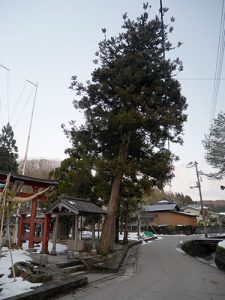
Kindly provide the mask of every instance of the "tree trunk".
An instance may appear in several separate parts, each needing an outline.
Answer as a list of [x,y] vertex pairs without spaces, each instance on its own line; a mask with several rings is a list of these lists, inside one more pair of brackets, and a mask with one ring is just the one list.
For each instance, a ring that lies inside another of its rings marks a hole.
[[118,243],[119,241],[119,236],[120,222],[119,218],[120,214],[120,205],[118,205],[117,209],[116,224],[116,230],[115,239],[115,243]]
[[104,255],[110,252],[113,248],[115,242],[116,226],[116,217],[118,200],[121,182],[122,181],[122,177],[123,176],[120,175],[116,176],[113,183],[112,188],[111,194],[108,206],[107,213],[103,227],[101,239],[100,243],[99,252],[100,254]]
[[128,208],[129,204],[128,203],[128,199],[125,205],[125,219],[124,230],[124,234],[123,243],[124,245],[128,244],[128,222],[129,212]]
[[[107,213],[103,227],[102,234],[100,242],[99,251],[100,254],[104,255],[112,251],[115,243],[116,229],[116,221],[118,202],[119,198],[120,188],[123,176],[123,175],[122,171],[121,174],[116,175],[113,182],[112,187],[110,198],[108,205]],[[127,133],[123,135],[122,142],[120,150],[118,157],[122,162],[125,162],[127,157],[130,138],[130,133]]]

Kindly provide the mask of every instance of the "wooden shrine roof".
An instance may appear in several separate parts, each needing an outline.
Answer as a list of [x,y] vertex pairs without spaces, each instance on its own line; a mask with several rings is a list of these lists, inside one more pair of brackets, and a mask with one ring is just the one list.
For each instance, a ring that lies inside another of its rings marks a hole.
[[87,199],[76,198],[65,196],[60,196],[52,205],[48,207],[45,213],[59,213],[64,211],[65,209],[74,214],[82,215],[95,214],[106,214],[106,211],[99,207],[93,203],[92,203]]

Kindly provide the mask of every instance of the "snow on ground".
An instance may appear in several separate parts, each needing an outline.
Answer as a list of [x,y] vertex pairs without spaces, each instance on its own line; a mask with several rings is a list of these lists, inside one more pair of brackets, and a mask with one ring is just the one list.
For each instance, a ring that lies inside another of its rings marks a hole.
[[176,250],[176,251],[180,253],[185,254],[185,253],[181,248],[177,247]]
[[[3,289],[0,293],[0,299],[5,299],[12,296],[24,293],[30,291],[34,288],[43,284],[39,283],[34,284],[22,279],[21,277],[16,277],[16,281],[12,278],[8,278],[11,272],[10,270],[11,266],[10,253],[8,248],[4,247],[2,249],[2,256],[0,260],[0,274],[4,274],[0,279],[0,289]],[[28,247],[28,241],[25,243],[23,243],[23,250],[12,250],[13,263],[21,261],[30,261],[32,260],[27,251]],[[56,243],[56,252],[61,253],[66,252],[67,246],[62,244]],[[130,232],[128,235],[128,240],[139,240],[137,232]],[[93,234],[89,231],[84,231],[82,234],[83,238],[91,238]],[[145,245],[150,243],[153,241],[144,241],[145,237],[143,231],[140,235],[143,240],[141,245]],[[36,244],[34,248],[35,248],[35,252],[39,253],[41,250],[41,244]],[[49,251],[51,251],[53,245],[52,242],[49,242]],[[123,240],[123,234],[119,235],[120,240]],[[163,237],[158,237],[157,240],[162,238]],[[96,233],[96,237],[99,235]]]
[[225,249],[225,240],[224,240],[220,242],[219,241],[218,246],[219,246]]
[[[56,251],[60,254],[66,251],[67,249],[67,245],[62,244],[58,243],[56,243]],[[40,253],[41,249],[42,251],[41,243],[39,244],[35,244],[34,248],[36,253]],[[27,250],[29,248],[28,245],[28,241],[25,242],[27,243],[23,243],[22,248],[23,246],[23,250]],[[49,252],[51,252],[53,245],[53,243],[49,241],[48,244],[48,248]]]
[[[34,284],[22,279],[21,277],[16,277],[16,281],[12,278],[8,278],[8,275],[11,273],[10,268],[11,267],[10,254],[8,248],[3,247],[2,256],[0,260],[0,274],[4,274],[0,279],[0,289],[3,289],[0,293],[0,299],[5,299],[12,296],[30,291],[32,291],[33,288],[41,285],[41,283]],[[26,250],[28,249],[28,242],[23,243],[23,250],[13,250],[12,253],[13,259],[13,263],[20,261],[31,261],[29,254]],[[56,251],[59,253],[64,253],[68,247],[62,244],[56,243]],[[128,236],[128,240],[139,240],[137,232],[129,232]],[[85,231],[81,233],[83,238],[92,238],[92,233],[89,231]],[[153,241],[146,241],[143,239],[147,238],[142,231],[140,235],[143,240],[141,245],[147,245]],[[34,246],[36,252],[41,252],[41,244]],[[225,240],[221,242],[218,244],[225,249]],[[158,240],[162,239],[166,235],[156,235]],[[51,251],[53,244],[49,241],[49,251]],[[123,240],[124,235],[123,234],[119,235],[119,240]],[[98,232],[96,232],[96,239],[98,236]],[[183,251],[180,248],[179,252]]]
[[[34,284],[27,281],[22,281],[24,280],[20,277],[16,277],[16,281],[15,282],[13,278],[8,278],[11,272],[10,269],[11,265],[10,254],[9,249],[4,247],[3,249],[2,256],[0,260],[0,274],[4,274],[0,279],[0,289],[3,289],[0,293],[0,299],[4,299],[15,295],[27,292],[32,290],[32,288],[42,285],[39,283]],[[21,261],[31,261],[31,259],[28,255],[28,253],[23,250],[14,250],[12,251],[13,263],[15,263]]]
[[[11,266],[10,253],[8,248],[4,247],[2,249],[2,256],[0,260],[0,274],[4,274],[4,276],[0,277],[0,289],[3,289],[0,293],[0,299],[4,299],[10,297],[30,291],[35,287],[42,285],[42,283],[38,283],[34,284],[22,279],[21,277],[16,277],[16,281],[12,278],[8,278],[11,272],[10,270]],[[28,241],[25,243],[23,243],[23,250],[12,250],[13,264],[20,261],[32,261],[32,260],[27,251],[28,247]],[[62,244],[56,243],[56,250],[58,253],[62,253],[66,251],[67,246]],[[38,254],[41,250],[41,245],[36,244],[34,248]],[[53,244],[49,241],[49,251],[51,251]]]
[[[138,238],[138,233],[136,232],[129,232],[128,235],[128,239],[129,241],[133,240],[131,241],[136,241],[140,240],[139,236]],[[82,237],[85,238],[90,238],[91,240],[92,236],[92,232],[88,231],[83,231],[82,233]],[[141,232],[140,235],[141,239],[142,239],[143,239],[143,241],[142,245],[147,245],[145,244],[150,243],[153,241],[147,241],[149,242],[144,241],[144,237],[145,238],[147,238],[144,234],[144,232]],[[124,236],[123,232],[122,234],[119,234],[119,240],[122,241],[124,237]],[[98,238],[98,232],[96,232],[95,235],[96,238]],[[162,239],[161,238],[160,236],[159,238],[157,234],[158,239]],[[101,236],[101,232],[100,231],[99,236]]]

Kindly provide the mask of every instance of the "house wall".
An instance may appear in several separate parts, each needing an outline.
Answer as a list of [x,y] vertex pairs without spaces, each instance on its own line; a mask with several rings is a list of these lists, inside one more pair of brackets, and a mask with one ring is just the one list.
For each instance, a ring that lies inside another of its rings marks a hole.
[[190,216],[172,212],[157,212],[156,211],[154,220],[155,221],[151,222],[151,225],[174,225],[190,225],[195,226],[197,225],[197,221],[196,217]]
[[197,218],[197,222],[202,221],[203,219],[202,215],[200,214],[200,210],[194,209],[195,208],[191,208],[187,207],[189,208],[185,208],[182,210],[186,213],[189,213],[196,216]]
[[[184,208],[183,210],[185,213],[189,213],[195,215],[196,215],[197,219],[197,222],[202,221],[203,221],[203,216],[201,214],[199,209],[192,208],[186,207],[188,208]],[[219,223],[217,224],[222,225],[221,221],[219,217],[219,214],[218,213],[207,210],[204,210],[206,214],[206,217],[207,219],[214,218],[216,223]]]

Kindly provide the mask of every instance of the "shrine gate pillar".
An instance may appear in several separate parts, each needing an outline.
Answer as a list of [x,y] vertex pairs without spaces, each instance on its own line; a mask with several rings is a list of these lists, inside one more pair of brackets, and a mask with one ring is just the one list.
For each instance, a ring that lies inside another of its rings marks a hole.
[[[31,214],[30,221],[30,225],[29,242],[29,246],[27,246],[31,249],[34,248],[34,240],[35,234],[36,218],[37,202],[37,198],[36,198],[32,200]],[[33,193],[37,193],[38,191],[38,187],[32,186],[33,190]]]

